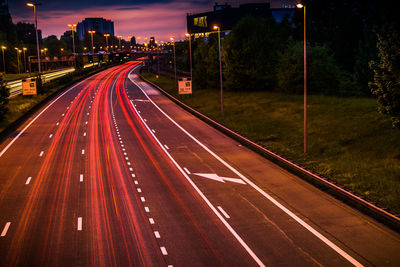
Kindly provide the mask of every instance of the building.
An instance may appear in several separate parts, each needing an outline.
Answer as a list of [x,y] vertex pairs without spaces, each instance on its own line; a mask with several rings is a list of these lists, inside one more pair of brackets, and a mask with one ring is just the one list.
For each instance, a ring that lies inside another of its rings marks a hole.
[[86,34],[88,34],[88,31],[96,31],[96,33],[105,34],[109,34],[114,37],[114,24],[111,20],[107,20],[103,18],[85,18],[83,21],[78,23],[77,28],[78,36],[80,40],[84,39]]
[[238,7],[232,7],[231,5],[227,4],[220,5],[216,3],[213,11],[196,14],[187,14],[187,30],[189,34],[194,34],[195,38],[208,36],[209,32],[214,32],[213,26],[218,25],[222,31],[230,31],[239,20],[247,16],[260,17],[278,17],[275,19],[281,19],[282,16],[287,14],[292,15],[294,9],[287,7],[287,10],[282,11],[282,9],[276,10],[270,8],[270,3],[257,3],[243,4]]

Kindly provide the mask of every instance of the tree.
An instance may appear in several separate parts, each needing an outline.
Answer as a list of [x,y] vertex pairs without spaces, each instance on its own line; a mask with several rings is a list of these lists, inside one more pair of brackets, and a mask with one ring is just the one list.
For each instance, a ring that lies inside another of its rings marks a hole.
[[390,115],[392,119],[392,123],[393,127],[400,128],[400,35],[398,28],[390,27],[387,30],[377,34],[378,38],[378,60],[370,62],[370,66],[374,73],[374,80],[369,85],[373,94],[377,96],[380,107],[380,111],[381,113]]
[[250,17],[246,17],[238,22],[224,41],[223,52],[223,57],[225,65],[226,86],[233,90],[252,90],[273,89],[276,85],[276,66],[278,62],[278,53],[284,49],[290,30],[286,20],[281,24],[275,22],[273,18],[262,19]]
[[8,111],[8,107],[7,105],[9,101],[9,90],[6,86],[5,82],[1,76],[0,77],[0,121],[2,121],[3,120],[5,115]]
[[[308,91],[311,93],[317,93],[332,94],[340,90],[340,84],[339,80],[340,76],[340,70],[332,54],[326,45],[307,45],[307,65],[308,75],[307,79],[308,83]],[[281,91],[289,93],[302,93],[304,89],[303,84],[304,63],[303,62],[303,43],[301,42],[290,41],[286,49],[280,56],[277,73],[279,87]]]

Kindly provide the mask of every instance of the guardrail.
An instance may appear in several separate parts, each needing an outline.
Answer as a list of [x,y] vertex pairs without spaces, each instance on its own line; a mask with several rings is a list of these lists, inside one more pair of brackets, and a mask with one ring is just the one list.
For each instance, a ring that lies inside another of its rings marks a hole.
[[[64,69],[44,74],[42,74],[42,82],[45,83],[57,78],[61,77],[74,71],[76,70],[73,68],[66,68],[68,69]],[[6,85],[10,90],[10,98],[14,97],[22,93],[22,78],[18,80],[11,81],[6,84]],[[96,64],[87,64],[83,67],[85,68],[94,66]]]
[[194,115],[208,124],[234,139],[243,145],[258,153],[287,170],[295,174],[314,185],[328,192],[328,193],[373,218],[392,229],[400,233],[400,217],[387,209],[381,207],[369,200],[332,181],[327,178],[313,172],[300,165],[281,156],[239,134],[199,112],[177,99],[155,84],[149,81],[139,74],[139,77],[144,81],[150,84],[161,92],[167,97]]

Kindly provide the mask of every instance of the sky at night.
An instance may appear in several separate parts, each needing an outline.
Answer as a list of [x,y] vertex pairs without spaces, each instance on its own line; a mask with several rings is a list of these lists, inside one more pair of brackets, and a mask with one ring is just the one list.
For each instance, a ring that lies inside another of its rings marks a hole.
[[[41,0],[41,5],[38,9],[38,28],[42,30],[44,37],[51,35],[55,35],[59,37],[68,29],[67,23],[77,23],[88,17],[102,17],[114,21],[115,35],[122,35],[125,40],[129,36],[142,37],[137,41],[141,42],[146,37],[154,36],[159,40],[169,40],[170,36],[174,36],[178,39],[183,39],[186,31],[186,14],[212,11],[216,0],[192,0],[188,1],[178,0],[66,0]],[[9,8],[14,24],[20,21],[33,23],[33,9],[26,6],[27,0],[9,0]],[[218,3],[228,3],[235,7],[245,3],[255,3],[270,2],[272,7],[279,7],[285,3],[294,3],[290,0],[272,0],[268,1],[264,0],[235,0],[231,1],[221,1]]]

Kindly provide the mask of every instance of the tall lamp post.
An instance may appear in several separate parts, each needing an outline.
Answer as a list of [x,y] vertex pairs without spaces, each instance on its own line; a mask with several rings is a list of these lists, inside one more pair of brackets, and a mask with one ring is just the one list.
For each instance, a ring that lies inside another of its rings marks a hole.
[[88,32],[91,36],[91,40],[92,54],[94,54],[94,49],[93,38],[93,34],[97,31],[88,31]]
[[175,46],[175,39],[176,38],[172,37],[170,38],[173,43],[173,48],[174,64],[174,74],[175,84],[175,88],[177,85],[177,80],[176,65],[176,61]]
[[121,51],[121,40],[122,36],[117,36],[117,37],[119,41],[119,48]]
[[25,46],[23,49],[24,63],[24,72],[28,71],[27,70],[26,63],[26,53],[27,49]]
[[303,21],[304,30],[303,28],[304,34],[304,127],[304,153],[307,153],[307,62],[306,57],[307,53],[306,44],[306,7],[303,3],[298,3],[296,8],[303,8],[304,12],[304,23]]
[[106,39],[106,51],[108,52],[109,47],[108,42],[108,36],[109,38],[110,34],[104,34],[104,36]]
[[66,26],[71,27],[72,37],[73,44],[73,48],[74,64],[74,68],[76,68],[76,59],[75,48],[74,33],[74,28],[78,25],[74,24],[69,24]]
[[40,55],[40,51],[38,35],[37,22],[37,12],[36,8],[38,5],[42,5],[39,3],[27,3],[27,6],[33,7],[34,9],[35,26],[36,36],[37,51],[38,61],[38,72],[40,76],[41,70]]
[[191,81],[193,80],[192,65],[192,59],[191,44],[191,34],[187,33],[186,34],[187,38],[188,36],[189,42],[189,51],[190,67],[190,73]]
[[219,50],[219,54],[220,72],[220,82],[221,100],[221,113],[225,112],[224,111],[223,98],[223,89],[222,72],[222,68],[221,51],[221,40],[220,27],[216,25],[214,25],[213,28],[214,30],[218,30],[218,38]]
[[8,48],[5,46],[1,46],[3,59],[3,66],[4,74],[6,74],[6,68],[5,61],[4,50]]
[[20,53],[21,49],[20,51],[17,47],[15,47],[16,53],[17,51],[17,55],[18,69],[18,73],[20,73]]

